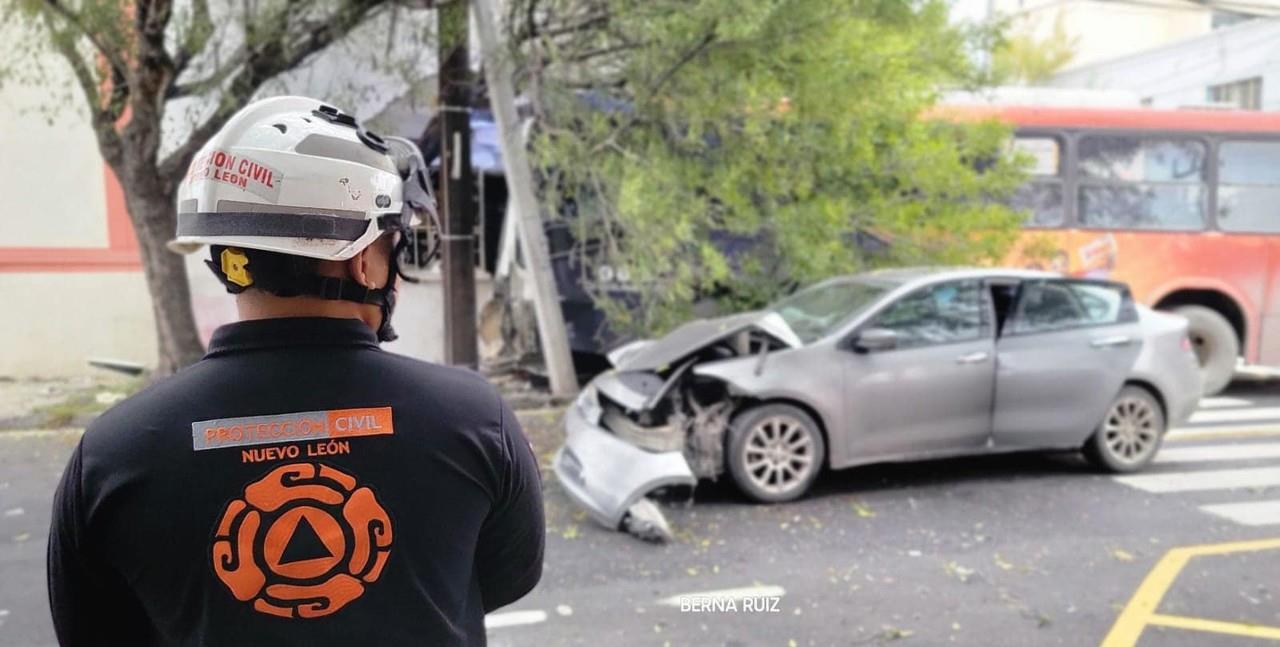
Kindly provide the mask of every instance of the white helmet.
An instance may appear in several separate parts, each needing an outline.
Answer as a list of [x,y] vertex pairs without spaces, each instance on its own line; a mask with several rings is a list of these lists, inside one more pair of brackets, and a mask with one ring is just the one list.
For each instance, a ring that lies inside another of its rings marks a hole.
[[[353,117],[312,98],[284,96],[258,100],[239,111],[197,153],[177,191],[177,237],[168,244],[172,251],[187,254],[209,244],[260,250],[327,260],[347,260],[377,240],[387,229],[407,228],[416,209],[433,209],[420,155],[408,140],[396,143],[397,152],[386,140],[363,129]],[[402,180],[402,175],[420,176],[421,186],[410,186],[408,198],[415,209],[406,209],[406,186],[419,184]]]

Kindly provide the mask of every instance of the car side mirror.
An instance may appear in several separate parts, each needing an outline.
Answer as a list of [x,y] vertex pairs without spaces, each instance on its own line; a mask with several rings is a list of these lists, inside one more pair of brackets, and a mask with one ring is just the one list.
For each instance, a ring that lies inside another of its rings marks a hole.
[[889,350],[897,347],[899,340],[899,334],[893,330],[882,328],[869,328],[858,333],[852,341],[852,347],[855,352],[867,352]]

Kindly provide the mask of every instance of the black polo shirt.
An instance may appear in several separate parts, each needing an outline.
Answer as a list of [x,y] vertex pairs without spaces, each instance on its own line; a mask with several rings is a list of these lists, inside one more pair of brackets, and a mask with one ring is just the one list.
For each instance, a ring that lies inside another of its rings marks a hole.
[[55,497],[48,552],[50,602],[62,645],[342,645],[474,645],[485,643],[484,613],[523,597],[538,582],[542,566],[544,526],[537,464],[515,418],[494,389],[475,373],[417,361],[380,350],[372,330],[355,319],[297,318],[240,322],[217,329],[205,359],[112,408],[90,426],[72,455]]

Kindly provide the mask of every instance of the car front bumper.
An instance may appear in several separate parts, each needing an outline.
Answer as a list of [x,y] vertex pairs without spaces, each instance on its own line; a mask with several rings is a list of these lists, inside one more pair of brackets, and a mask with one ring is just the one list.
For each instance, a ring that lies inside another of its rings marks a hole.
[[570,406],[565,416],[566,443],[555,456],[552,467],[558,479],[574,502],[586,509],[595,520],[612,529],[618,529],[628,509],[642,497],[660,487],[676,485],[694,486],[696,479],[681,451],[651,452],[634,447],[586,419],[576,406]]

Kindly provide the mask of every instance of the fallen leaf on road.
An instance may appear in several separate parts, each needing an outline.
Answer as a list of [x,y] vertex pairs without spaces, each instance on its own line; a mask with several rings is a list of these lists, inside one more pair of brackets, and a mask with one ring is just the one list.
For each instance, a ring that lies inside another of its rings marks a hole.
[[914,631],[902,629],[886,625],[882,627],[881,640],[896,640],[908,638],[914,634]]
[[578,526],[575,524],[569,524],[561,534],[564,539],[574,539],[578,537]]
[[1003,570],[1011,570],[1014,566],[1013,564],[1002,559],[999,553],[994,554],[994,561],[997,566]]
[[968,581],[969,577],[973,575],[975,571],[960,565],[953,561],[947,563],[944,567],[945,572],[950,576],[955,577],[963,583]]
[[18,507],[5,510],[4,515],[6,517],[11,517],[23,515],[25,511],[22,507]]
[[866,518],[871,518],[876,516],[876,513],[860,501],[855,500],[851,503],[852,507],[859,517]]
[[1111,554],[1116,560],[1123,561],[1134,561],[1134,556],[1130,553],[1122,549],[1114,549]]
[[21,533],[14,536],[13,539],[14,542],[24,542],[30,539],[30,533]]

